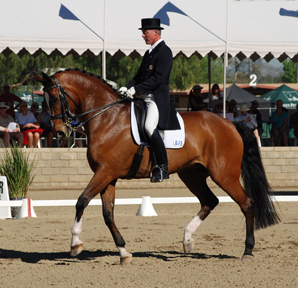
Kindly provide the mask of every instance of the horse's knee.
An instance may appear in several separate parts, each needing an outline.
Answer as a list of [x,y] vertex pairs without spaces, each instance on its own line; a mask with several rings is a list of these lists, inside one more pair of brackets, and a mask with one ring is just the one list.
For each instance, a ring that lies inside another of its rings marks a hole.
[[77,211],[81,211],[85,209],[89,202],[87,199],[81,196],[78,199],[78,200],[76,204],[76,209]]

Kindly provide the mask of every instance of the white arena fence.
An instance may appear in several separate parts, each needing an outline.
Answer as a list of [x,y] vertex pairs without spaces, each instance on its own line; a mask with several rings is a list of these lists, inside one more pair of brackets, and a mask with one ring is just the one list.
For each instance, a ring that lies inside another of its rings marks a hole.
[[[195,197],[157,197],[151,198],[150,196],[144,196],[141,198],[129,198],[115,199],[115,205],[138,205],[142,204],[143,197],[150,197],[152,204],[180,204],[195,203],[199,203],[199,200]],[[71,206],[75,206],[77,202],[77,199],[74,200],[70,199],[64,199],[62,200],[31,200],[32,206],[35,207],[44,207]],[[272,196],[272,200],[278,202],[298,202],[298,196]],[[0,207],[21,207],[23,204],[23,200],[15,200],[11,201],[0,201]],[[235,201],[228,196],[220,196],[216,198],[218,198],[220,203],[234,202]],[[94,199],[90,201],[89,205],[102,205],[101,199]]]
[[[150,197],[152,204],[180,204],[195,203],[199,203],[199,200],[195,197],[156,197],[152,198],[149,196],[144,196],[141,198],[129,198],[115,199],[115,205],[138,205],[142,204],[142,199],[145,197]],[[74,200],[70,199],[66,199],[62,200],[31,200],[33,207],[44,207],[65,206],[75,206],[77,202],[77,199]],[[278,202],[298,202],[298,196],[272,196],[272,200]],[[21,207],[23,203],[23,200],[15,200],[11,201],[0,201],[0,207]],[[220,203],[234,202],[235,201],[228,196],[220,196],[216,198],[218,198]],[[102,205],[101,199],[94,199],[90,201],[89,205]]]
[[[11,207],[17,207],[17,212],[16,219],[20,219],[26,217],[37,217],[34,210],[34,207],[39,207],[70,206],[75,207],[77,200],[68,199],[60,200],[34,200],[27,198],[21,200],[7,201],[4,200],[0,201],[0,219],[11,219]],[[199,200],[195,197],[156,197],[152,198],[149,196],[144,196],[141,198],[129,198],[115,199],[115,205],[140,205],[140,206],[136,215],[139,216],[157,216],[157,215],[152,204],[176,204],[199,203]],[[298,196],[272,196],[272,200],[278,202],[298,202]],[[228,196],[222,196],[218,198],[220,203],[235,202]],[[102,205],[101,199],[94,199],[90,201],[89,205]]]

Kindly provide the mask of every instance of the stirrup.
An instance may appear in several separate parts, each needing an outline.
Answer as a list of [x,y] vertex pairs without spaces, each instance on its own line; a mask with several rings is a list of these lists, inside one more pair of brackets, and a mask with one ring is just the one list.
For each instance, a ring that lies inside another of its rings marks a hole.
[[[151,170],[150,175],[150,182],[161,182],[165,179],[169,179],[169,175],[168,171],[162,169],[159,165],[155,165]],[[158,171],[154,171],[155,170],[156,170]],[[154,174],[152,173],[154,172]]]

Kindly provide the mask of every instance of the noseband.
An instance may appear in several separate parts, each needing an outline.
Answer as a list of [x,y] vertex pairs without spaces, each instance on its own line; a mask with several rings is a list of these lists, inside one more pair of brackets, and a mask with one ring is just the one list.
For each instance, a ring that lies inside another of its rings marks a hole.
[[[121,99],[117,101],[92,110],[86,112],[81,114],[75,114],[71,113],[69,105],[67,99],[68,98],[75,104],[76,108],[79,108],[77,104],[72,98],[63,88],[55,77],[56,76],[51,76],[49,77],[53,78],[56,84],[47,88],[44,87],[43,91],[46,92],[55,88],[57,88],[58,89],[61,106],[61,113],[63,114],[51,115],[50,118],[51,120],[60,119],[62,119],[65,126],[69,127],[70,129],[75,130],[79,128],[95,117],[101,114],[112,107],[127,100],[127,98]],[[97,110],[102,110],[92,116],[82,123],[73,123],[78,120],[76,119],[79,117],[87,115],[92,112],[99,111]],[[48,99],[47,103],[50,109],[49,103],[49,99]]]

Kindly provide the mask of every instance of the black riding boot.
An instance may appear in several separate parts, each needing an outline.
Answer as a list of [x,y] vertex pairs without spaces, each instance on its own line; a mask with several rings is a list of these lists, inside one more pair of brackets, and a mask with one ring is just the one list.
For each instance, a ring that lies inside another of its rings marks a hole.
[[149,137],[149,143],[151,146],[156,158],[157,165],[153,167],[150,174],[151,180],[151,182],[160,182],[164,180],[162,179],[169,179],[168,166],[168,164],[166,150],[164,143],[157,129],[155,129],[151,137]]

